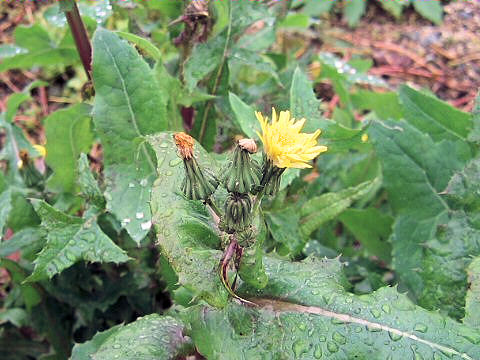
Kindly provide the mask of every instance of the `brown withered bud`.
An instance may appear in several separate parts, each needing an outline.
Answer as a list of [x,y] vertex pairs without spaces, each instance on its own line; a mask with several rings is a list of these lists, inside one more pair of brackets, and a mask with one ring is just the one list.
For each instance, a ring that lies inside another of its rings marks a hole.
[[243,149],[248,151],[248,152],[252,154],[257,152],[257,146],[254,140],[252,139],[242,139],[238,141],[238,145]]
[[183,132],[180,132],[173,135],[175,143],[180,154],[180,156],[184,159],[190,159],[193,157],[194,139],[189,135]]

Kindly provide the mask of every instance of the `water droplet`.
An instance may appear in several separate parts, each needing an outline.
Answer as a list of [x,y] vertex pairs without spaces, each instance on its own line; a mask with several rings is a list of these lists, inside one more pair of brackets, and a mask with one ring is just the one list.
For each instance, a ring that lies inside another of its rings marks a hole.
[[141,223],[141,229],[144,230],[149,230],[151,228],[152,224],[152,222],[150,221],[146,221],[148,222]]
[[335,331],[332,336],[332,339],[336,342],[342,345],[346,343],[346,337],[340,333],[336,331]]
[[375,309],[374,309],[370,310],[370,311],[374,318],[379,318],[381,314],[379,310]]
[[164,148],[166,148],[170,145],[166,142],[161,142],[163,143],[159,144],[159,147]]
[[314,352],[313,354],[316,359],[320,359],[322,356],[322,347],[320,345],[316,345],[315,348]]
[[330,353],[336,353],[339,349],[338,345],[334,342],[332,341],[328,341],[327,344],[327,348]]
[[425,333],[428,329],[428,328],[425,324],[421,323],[417,323],[414,328],[414,330],[420,332]]
[[391,332],[388,333],[391,340],[395,341],[399,341],[402,337],[403,336],[397,333]]
[[120,349],[121,348],[121,344],[117,343],[116,343],[111,346],[115,349]]
[[316,289],[315,289],[311,291],[311,294],[314,295],[318,295],[319,293],[320,292]]
[[162,193],[161,196],[165,198],[166,197],[169,195],[166,193]]
[[351,297],[347,297],[345,300],[346,303],[349,304],[353,302],[353,299]]
[[326,337],[322,335],[321,335],[318,340],[321,342],[325,342],[326,341]]
[[66,251],[65,254],[66,258],[70,261],[73,262],[77,259],[76,258],[75,254],[74,254],[71,252]]
[[306,324],[304,323],[299,323],[298,326],[299,329],[303,331],[307,330],[306,329]]
[[130,218],[126,218],[121,221],[121,224],[124,228],[129,222],[130,224],[131,220]]
[[391,312],[391,308],[390,307],[388,304],[384,304],[383,306],[382,304],[382,309],[385,313],[389,314]]
[[130,182],[128,186],[130,187],[128,188],[134,188],[135,186],[135,184],[131,182]]
[[178,166],[181,162],[182,164],[182,159],[180,158],[176,158],[178,159],[174,159],[169,162],[169,166],[173,167]]
[[144,213],[142,212],[137,212],[136,215],[136,219],[142,219],[144,217]]
[[302,354],[306,353],[308,351],[309,347],[309,344],[304,340],[300,339],[296,341],[295,341],[292,346],[292,349],[294,353],[296,358],[298,358],[302,356]]
[[354,330],[356,333],[360,333],[362,331],[362,327],[358,326],[356,326],[355,325]]
[[373,326],[368,326],[367,324],[366,328],[368,331],[373,332],[377,332],[381,331],[381,329]]
[[336,318],[332,318],[331,323],[337,325],[343,324],[344,322]]
[[169,170],[169,171],[166,172],[166,175],[169,176],[173,175],[173,172]]
[[140,181],[140,185],[144,187],[147,186],[148,182],[148,181],[147,179],[143,179]]

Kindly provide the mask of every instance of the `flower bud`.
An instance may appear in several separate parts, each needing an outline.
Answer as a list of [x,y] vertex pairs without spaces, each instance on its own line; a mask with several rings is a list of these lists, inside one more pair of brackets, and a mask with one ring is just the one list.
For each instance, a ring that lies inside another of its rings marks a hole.
[[285,170],[285,168],[279,168],[274,165],[272,161],[266,158],[264,161],[263,172],[263,176],[261,182],[261,186],[263,186],[265,195],[275,195],[279,191],[280,187],[281,180],[281,176]]
[[223,225],[224,230],[228,233],[239,232],[246,230],[250,226],[251,222],[251,218],[252,202],[250,196],[247,194],[234,193],[230,193],[226,201],[225,206],[225,213]]
[[254,141],[250,139],[241,139],[238,143],[234,151],[232,160],[228,164],[221,175],[221,181],[225,188],[230,192],[245,194],[250,192],[260,185],[261,173],[261,169],[258,163],[253,159],[251,159],[250,154],[256,151],[256,145]]

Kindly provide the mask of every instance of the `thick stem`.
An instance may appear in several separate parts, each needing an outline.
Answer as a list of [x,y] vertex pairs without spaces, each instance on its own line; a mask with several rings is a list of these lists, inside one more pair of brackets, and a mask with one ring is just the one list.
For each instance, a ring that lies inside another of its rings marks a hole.
[[92,47],[85,27],[80,15],[76,2],[73,0],[64,0],[67,4],[62,7],[65,9],[65,14],[77,48],[80,57],[84,68],[86,73],[89,80],[91,80]]

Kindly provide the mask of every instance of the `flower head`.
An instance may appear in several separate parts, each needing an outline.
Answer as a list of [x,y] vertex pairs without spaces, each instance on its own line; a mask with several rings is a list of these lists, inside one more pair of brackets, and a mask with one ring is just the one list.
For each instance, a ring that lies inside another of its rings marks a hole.
[[262,130],[262,134],[257,133],[262,141],[267,158],[271,160],[276,167],[281,168],[310,168],[311,166],[307,162],[313,159],[323,152],[327,151],[327,147],[316,144],[321,131],[317,130],[313,133],[300,133],[306,120],[302,119],[296,121],[292,118],[289,111],[281,111],[278,117],[274,108],[272,108],[272,119],[271,123],[259,112],[255,113],[257,118],[261,125]]
[[183,132],[178,132],[180,133],[175,133],[173,137],[176,145],[182,158],[185,159],[190,159],[193,157],[194,139],[189,135]]

